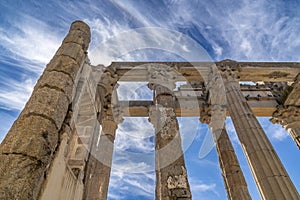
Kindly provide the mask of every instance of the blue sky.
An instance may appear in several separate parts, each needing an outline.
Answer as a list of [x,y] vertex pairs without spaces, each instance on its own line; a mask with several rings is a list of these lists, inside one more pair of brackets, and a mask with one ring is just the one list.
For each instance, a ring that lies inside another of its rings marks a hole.
[[[176,49],[176,51],[168,52],[153,47],[145,50],[138,49],[115,56],[113,60],[142,61],[156,60],[163,61],[182,61],[186,56],[197,61],[197,55],[192,53],[195,48],[192,43],[185,43],[190,39],[203,49],[203,55],[199,56],[199,61],[207,56],[212,60],[232,59],[239,61],[299,61],[300,43],[300,4],[295,0],[286,1],[274,0],[233,0],[223,1],[219,0],[203,1],[166,0],[162,1],[147,0],[127,1],[107,1],[52,1],[44,0],[38,1],[0,0],[0,141],[4,138],[9,128],[28,99],[39,76],[56,51],[67,32],[72,21],[80,19],[88,23],[92,31],[92,41],[89,48],[91,63],[97,64],[110,62],[107,49],[101,49],[106,45],[105,41],[114,40],[120,49],[122,44],[115,41],[113,36],[124,37],[133,30],[139,30],[148,40],[146,46],[153,43],[150,34],[142,31],[151,31],[157,40],[157,46],[162,41],[166,49]],[[117,134],[112,174],[109,191],[109,199],[154,199],[155,179],[153,168],[154,155],[153,132],[152,125],[148,123],[146,118],[126,118],[124,122],[120,127]],[[217,159],[215,148],[204,158],[200,159],[198,153],[207,132],[207,126],[200,124],[196,118],[179,118],[188,173],[194,199],[227,199]],[[267,118],[259,118],[260,122],[297,188],[300,191],[300,171],[300,152],[288,134],[278,125],[272,125]],[[227,119],[227,128],[246,178],[252,198],[256,200],[260,198],[230,119]],[[126,86],[127,92],[119,94],[121,99],[127,99],[152,98],[144,83]],[[145,43],[145,37],[137,37],[126,41],[127,47]],[[177,35],[180,43],[172,44]],[[172,37],[165,37],[170,32],[174,33]],[[139,125],[133,126],[134,122]],[[181,52],[190,52],[185,54]]]

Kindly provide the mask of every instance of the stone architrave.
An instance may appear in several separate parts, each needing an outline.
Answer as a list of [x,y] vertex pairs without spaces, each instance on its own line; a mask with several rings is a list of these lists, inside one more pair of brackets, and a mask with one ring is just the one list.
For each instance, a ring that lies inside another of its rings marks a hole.
[[62,44],[46,68],[43,74],[38,81],[30,98],[25,107],[9,131],[0,147],[0,199],[37,199],[39,195],[44,179],[45,175],[56,152],[60,139],[59,132],[61,128],[68,111],[68,108],[72,100],[72,92],[74,85],[74,81],[81,66],[83,65],[90,40],[90,29],[83,21],[74,21],[71,26],[68,34],[63,41]]
[[[217,132],[212,132],[218,155],[220,167],[222,172],[222,175],[229,200],[237,200],[235,199],[244,200],[252,200],[248,190],[247,184],[237,158],[231,142],[228,136],[225,126],[220,134],[217,134]],[[200,121],[209,125],[211,122],[211,109],[209,106],[205,106],[200,115]]]
[[252,111],[245,98],[241,92],[239,86],[239,75],[240,67],[234,62],[220,62],[219,67],[225,84],[228,109],[237,133],[239,139],[241,143],[249,164],[256,183],[260,192],[262,199],[266,200],[273,199],[290,199],[288,200],[300,199],[299,195],[289,176],[262,128]]
[[155,145],[156,155],[155,159],[156,167],[156,200],[191,199],[191,194],[186,171],[178,123],[175,113],[175,101],[172,90],[175,88],[175,83],[173,80],[177,77],[177,72],[173,69],[166,66],[152,66],[149,68],[150,74],[149,83],[149,87],[154,90],[154,99],[155,105],[149,108],[149,121],[154,125],[155,131]]

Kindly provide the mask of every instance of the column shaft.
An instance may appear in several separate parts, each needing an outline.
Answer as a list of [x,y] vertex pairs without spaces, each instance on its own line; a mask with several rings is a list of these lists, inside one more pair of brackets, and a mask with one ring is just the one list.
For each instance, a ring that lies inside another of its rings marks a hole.
[[107,199],[107,195],[110,177],[111,168],[113,152],[114,144],[115,134],[117,127],[117,123],[112,120],[108,120],[104,119],[102,122],[102,128],[100,138],[95,138],[94,147],[96,148],[92,152],[89,160],[89,164],[87,169],[87,173],[85,189],[85,195],[84,199],[89,200],[103,200]]
[[156,200],[191,199],[191,194],[187,176],[183,152],[182,149],[181,138],[177,119],[174,108],[174,96],[165,94],[170,93],[168,89],[162,86],[156,86],[154,91],[156,104],[150,111],[150,121],[154,124],[155,130],[155,145],[156,155],[155,159],[156,165]]
[[103,200],[107,199],[108,189],[110,177],[113,153],[115,134],[118,126],[117,124],[122,122],[123,119],[117,105],[118,100],[115,88],[117,79],[113,70],[107,67],[103,74],[99,83],[98,83],[96,99],[98,115],[98,119],[101,125],[102,129],[99,137],[94,138],[92,143],[90,156],[87,162],[85,188],[84,199],[89,200]]
[[299,199],[299,195],[295,187],[289,177],[285,169],[264,132],[261,126],[256,118],[239,88],[239,83],[232,81],[225,82],[227,100],[228,104],[229,112],[231,116],[238,136],[248,161],[257,185],[263,199],[269,200],[270,199]]
[[239,199],[240,200],[251,200],[251,197],[248,190],[247,184],[244,177],[243,173],[241,169],[237,158],[231,142],[229,138],[225,126],[223,130],[221,133],[219,137],[214,136],[216,147],[218,154],[219,162],[222,172],[222,174],[224,181],[226,189],[227,189],[228,199],[233,200]]
[[68,108],[72,100],[72,92],[77,73],[84,61],[86,56],[85,53],[87,50],[90,39],[90,31],[88,26],[84,22],[77,21],[72,24],[69,32],[56,54],[47,66],[34,89],[33,93],[22,112],[9,131],[6,137],[1,144],[0,149],[0,199],[37,199],[44,181],[44,177],[55,154],[60,141],[59,131],[67,114]]

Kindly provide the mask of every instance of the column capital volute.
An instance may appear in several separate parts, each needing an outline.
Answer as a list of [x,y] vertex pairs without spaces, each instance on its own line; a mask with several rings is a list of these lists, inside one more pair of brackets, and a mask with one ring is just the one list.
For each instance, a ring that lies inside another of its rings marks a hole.
[[226,81],[233,82],[239,81],[240,77],[241,66],[240,65],[238,62],[231,60],[222,60],[224,61],[217,62],[216,65],[218,68],[221,74],[222,78]]

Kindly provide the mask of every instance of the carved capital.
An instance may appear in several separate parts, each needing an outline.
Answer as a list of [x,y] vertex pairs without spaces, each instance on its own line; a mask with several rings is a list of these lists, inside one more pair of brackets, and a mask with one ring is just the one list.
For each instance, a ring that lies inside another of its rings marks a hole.
[[109,137],[112,142],[115,138],[116,128],[117,130],[118,125],[114,120],[112,116],[106,116],[103,120],[101,125],[102,127],[102,134],[108,136],[109,136]]
[[284,106],[280,105],[282,106],[278,106],[277,110],[274,112],[272,118],[269,120],[273,123],[277,123],[283,125],[281,126],[286,126],[292,123],[299,122],[300,122],[300,107],[296,106]]
[[207,104],[205,104],[201,110],[200,113],[200,122],[203,123],[210,124],[211,120],[211,116],[212,112],[211,110],[211,106]]
[[283,104],[288,95],[290,91],[290,86],[285,82],[264,82],[265,85],[271,89],[271,92],[274,96],[279,104]]
[[118,76],[113,69],[109,68],[106,68],[102,75],[100,80],[98,84],[98,86],[102,87],[105,91],[105,96],[112,93],[114,90],[117,83],[118,77]]
[[217,66],[220,71],[222,78],[227,81],[231,82],[235,81],[233,82],[239,81],[240,77],[239,74],[241,70],[241,66],[236,62],[231,60],[226,60],[216,63]]
[[150,64],[148,67],[148,78],[149,82],[148,87],[153,90],[157,84],[158,85],[163,86],[167,88],[171,91],[173,91],[175,88],[176,87],[175,83],[178,76],[177,66],[172,66],[160,64]]

